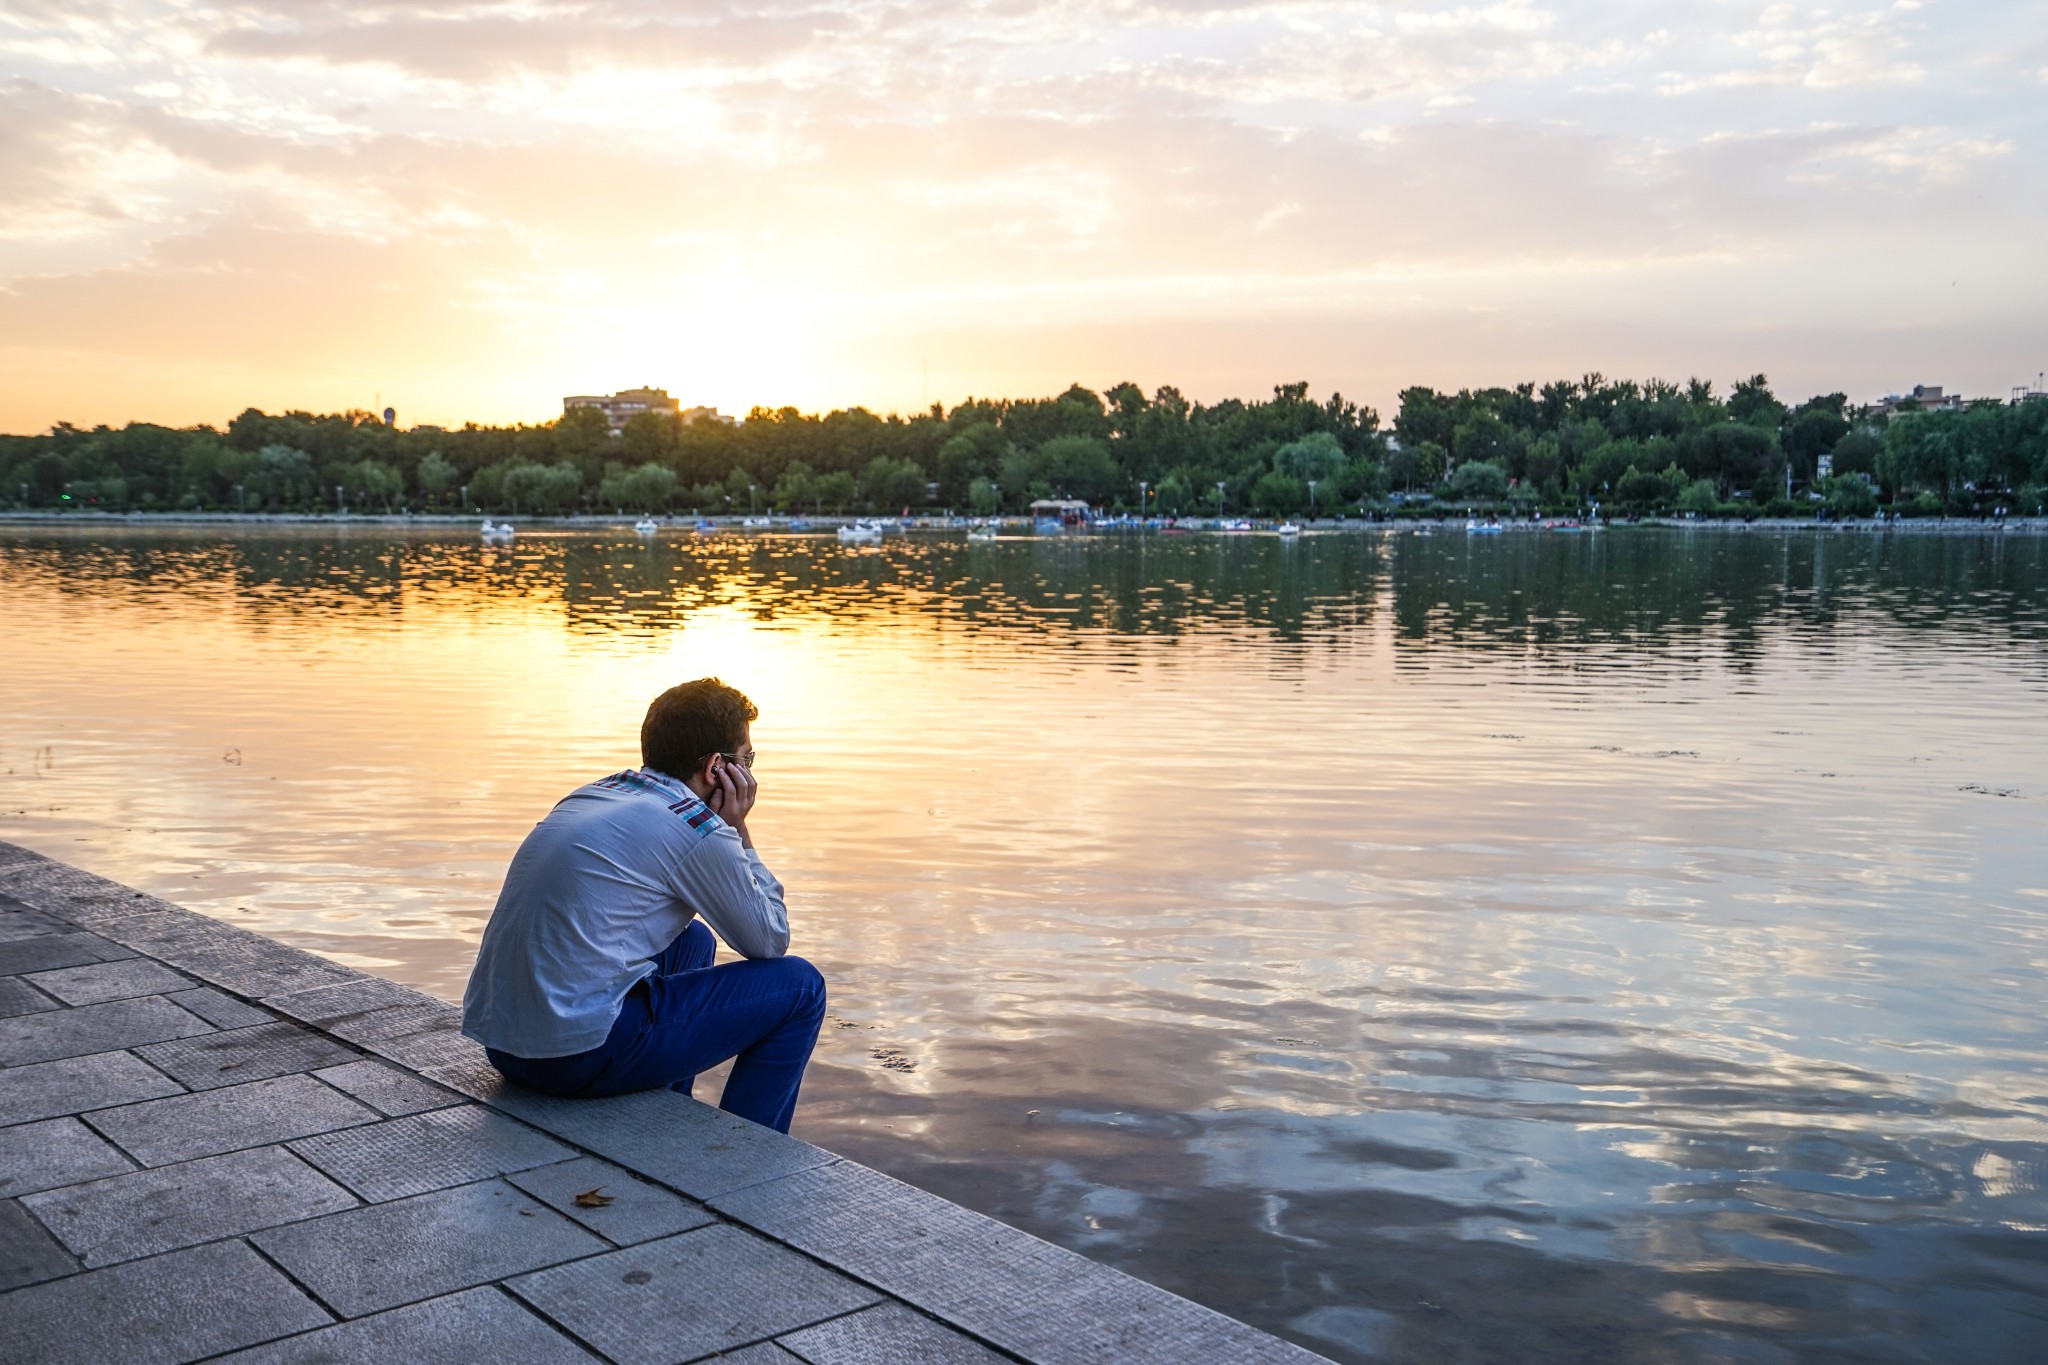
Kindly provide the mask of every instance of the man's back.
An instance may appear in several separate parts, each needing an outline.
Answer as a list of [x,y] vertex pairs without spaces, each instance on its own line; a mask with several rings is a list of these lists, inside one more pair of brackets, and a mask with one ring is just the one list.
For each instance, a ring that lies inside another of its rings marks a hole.
[[734,830],[683,784],[653,769],[626,771],[579,788],[560,802],[520,845],[484,935],[464,1003],[464,1033],[487,1046],[524,1058],[562,1057],[602,1044],[628,991],[655,969],[653,959],[700,913],[736,952],[750,958],[774,958],[787,951],[788,929],[780,885]]

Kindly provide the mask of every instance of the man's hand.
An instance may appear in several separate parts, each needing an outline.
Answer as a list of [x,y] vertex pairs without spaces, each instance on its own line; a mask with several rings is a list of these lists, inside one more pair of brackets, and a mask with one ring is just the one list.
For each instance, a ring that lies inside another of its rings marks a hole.
[[739,832],[745,845],[752,847],[745,819],[757,799],[758,783],[750,770],[719,758],[711,775],[711,789],[706,798],[706,805]]

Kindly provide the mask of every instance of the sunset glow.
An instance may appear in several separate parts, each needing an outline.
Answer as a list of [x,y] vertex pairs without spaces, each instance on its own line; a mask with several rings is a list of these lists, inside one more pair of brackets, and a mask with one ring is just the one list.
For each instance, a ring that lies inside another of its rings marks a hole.
[[624,1],[359,5],[141,0],[59,5],[23,0],[0,7],[0,180],[0,430],[135,419],[221,422],[245,405],[326,409],[392,403],[404,422],[551,420],[563,394],[660,383],[691,404],[913,409],[974,394],[1054,393],[1069,382],[1173,384],[1206,401],[1303,378],[1389,409],[1398,386],[1503,383],[1584,372],[1729,378],[1766,369],[1785,393],[1843,388],[1861,400],[1920,381],[1997,395],[2048,365],[2048,276],[2036,240],[2048,209],[2048,18],[2029,4],[1654,5],[1365,3],[903,5],[836,0],[737,8]]

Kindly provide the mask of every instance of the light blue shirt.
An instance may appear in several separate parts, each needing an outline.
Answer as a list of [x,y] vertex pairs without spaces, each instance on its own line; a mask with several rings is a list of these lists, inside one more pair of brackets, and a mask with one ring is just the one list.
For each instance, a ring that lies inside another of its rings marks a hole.
[[463,1004],[463,1035],[516,1057],[538,1059],[576,1055],[604,1043],[631,987],[656,969],[653,960],[699,914],[732,951],[750,959],[780,957],[788,950],[789,932],[782,886],[736,832],[679,780],[645,766],[588,784],[565,797],[529,834],[515,855],[481,942]]

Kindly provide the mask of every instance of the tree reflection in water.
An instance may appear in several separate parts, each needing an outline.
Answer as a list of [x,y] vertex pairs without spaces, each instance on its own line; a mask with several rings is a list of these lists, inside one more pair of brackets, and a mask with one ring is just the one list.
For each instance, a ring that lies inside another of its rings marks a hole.
[[827,968],[835,1005],[798,1121],[800,1134],[1349,1361],[2017,1360],[2038,1351],[2048,1167],[2038,984],[2048,961],[2048,876],[2039,843],[2048,758],[2048,542],[2031,537],[1615,531],[1594,535],[1073,536],[974,544],[931,536],[850,549],[821,538],[523,532],[513,547],[392,530],[62,530],[0,529],[6,775],[0,834],[349,961],[454,995],[510,846],[566,787],[625,760],[644,699],[675,676],[720,670],[763,699],[764,842],[792,890],[802,948]]

